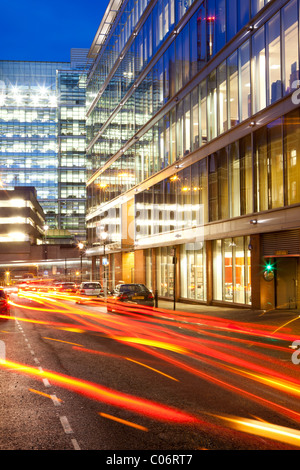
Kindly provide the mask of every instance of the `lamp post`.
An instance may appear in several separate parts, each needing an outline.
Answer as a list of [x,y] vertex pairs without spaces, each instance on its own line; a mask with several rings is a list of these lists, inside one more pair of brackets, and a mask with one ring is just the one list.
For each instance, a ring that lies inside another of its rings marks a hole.
[[47,232],[49,228],[49,227],[48,225],[44,225],[43,229],[44,229],[45,244],[47,244]]
[[80,272],[81,284],[82,282],[82,261],[83,251],[84,245],[81,241],[78,245],[78,247],[80,251]]
[[44,240],[45,244],[44,245],[44,258],[47,259],[48,259],[47,241],[47,232],[49,228],[49,226],[48,225],[44,225],[44,238],[45,236]]
[[106,273],[106,269],[107,261],[105,255],[105,247],[107,239],[108,233],[105,231],[104,230],[101,234],[101,238],[103,242],[103,256],[102,260],[103,270],[103,284],[104,296],[106,299],[107,295],[107,284]]

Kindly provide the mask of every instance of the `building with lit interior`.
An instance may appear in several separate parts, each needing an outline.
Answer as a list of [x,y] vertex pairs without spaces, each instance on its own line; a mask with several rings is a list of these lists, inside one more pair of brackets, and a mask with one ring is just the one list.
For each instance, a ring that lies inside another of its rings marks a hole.
[[0,225],[0,242],[2,247],[4,247],[4,251],[8,252],[8,243],[13,245],[22,242],[27,242],[38,245],[42,244],[44,237],[45,214],[37,200],[36,191],[34,187],[23,187],[19,186],[11,190],[0,189],[0,206],[1,210]]
[[144,282],[163,298],[211,304],[250,306],[254,308],[299,308],[300,270],[300,154],[299,61],[299,0],[208,0],[188,1],[111,0],[88,53],[94,61],[87,78],[87,209],[88,255],[92,258],[95,271],[101,270],[103,254],[109,258],[109,279],[112,286],[119,281]]
[[8,190],[18,186],[32,186],[36,188],[38,200],[43,208],[49,229],[67,230],[79,239],[85,239],[85,201],[86,197],[85,182],[85,82],[87,64],[87,49],[71,49],[71,62],[50,62],[0,61],[0,156],[1,186]]

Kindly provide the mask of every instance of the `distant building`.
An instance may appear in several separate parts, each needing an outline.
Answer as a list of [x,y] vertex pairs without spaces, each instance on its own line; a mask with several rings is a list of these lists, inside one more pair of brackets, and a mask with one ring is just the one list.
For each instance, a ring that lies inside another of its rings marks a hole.
[[48,226],[52,229],[66,229],[79,239],[85,239],[85,204],[86,198],[85,179],[85,78],[88,65],[90,61],[86,56],[88,51],[84,49],[71,49],[71,62],[48,62],[0,61],[0,161],[1,183],[5,189],[11,189],[17,186],[35,186],[37,193],[37,198],[44,210]]
[[235,305],[257,308],[300,308],[300,114],[298,85],[299,75],[299,0],[245,0],[153,1],[111,0],[87,56],[95,60],[87,77],[87,228],[90,257],[97,273],[105,250],[109,257],[109,278],[112,286],[120,280],[144,282],[163,298],[210,304]]
[[90,279],[90,268],[84,256],[81,262],[81,252],[70,233],[65,230],[56,230],[48,228],[43,210],[37,199],[36,188],[27,186],[19,186],[11,190],[1,189],[0,194],[0,283],[6,285],[26,277],[44,277],[56,279],[63,279],[75,281],[79,280],[79,272],[82,266],[84,279]]
[[36,188],[27,186],[28,187],[15,187],[14,190],[0,190],[0,242],[6,251],[10,249],[10,243],[13,251],[13,243],[27,242],[32,245],[37,245],[42,244],[45,237],[45,216],[42,208],[37,200]]

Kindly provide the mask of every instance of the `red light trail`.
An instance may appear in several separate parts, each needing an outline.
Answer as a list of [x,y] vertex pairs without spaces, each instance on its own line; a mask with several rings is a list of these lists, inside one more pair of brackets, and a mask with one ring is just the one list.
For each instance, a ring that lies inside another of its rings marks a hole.
[[[89,333],[123,344],[152,358],[170,366],[174,370],[181,371],[178,375],[173,373],[167,374],[146,360],[141,361],[129,356],[123,357],[106,352],[88,349],[76,342],[62,341],[65,345],[82,354],[97,354],[128,361],[171,380],[180,381],[178,377],[187,374],[208,382],[262,406],[298,423],[300,422],[300,411],[287,407],[275,398],[271,400],[264,390],[276,390],[288,396],[299,397],[300,383],[298,372],[291,363],[283,363],[271,355],[273,351],[290,354],[289,343],[297,339],[285,325],[276,329],[271,325],[263,325],[231,321],[220,318],[183,312],[172,313],[168,310],[144,309],[138,306],[121,305],[120,311],[115,303],[116,314],[107,313],[104,301],[90,301],[91,310],[75,305],[76,297],[25,292],[22,297],[35,301],[35,305],[25,306],[21,303],[11,302],[12,306],[23,311],[26,316],[18,315],[17,321],[41,325],[54,331],[58,329],[80,334]],[[59,386],[67,388],[88,398],[131,410],[154,419],[185,424],[209,426],[208,421],[190,413],[109,389],[100,385],[65,376],[49,371],[41,374]],[[299,436],[280,429],[265,431],[263,426],[255,426],[254,422],[248,423],[241,418],[223,417],[216,415],[222,422],[222,426],[238,428],[243,432],[269,436],[273,439],[280,439],[282,431],[282,441],[298,446]],[[37,369],[10,361],[1,362],[1,367],[9,368],[18,372],[33,376],[38,379],[42,376]],[[248,387],[251,382],[260,385],[261,392],[252,393]],[[243,387],[237,386],[234,377],[244,377]],[[54,311],[56,316],[61,315],[62,321],[51,321],[51,315]],[[61,341],[51,334],[43,337],[49,341]],[[210,365],[215,372],[207,373],[202,365]],[[31,314],[38,318],[26,318]],[[227,374],[224,380],[224,370]]]

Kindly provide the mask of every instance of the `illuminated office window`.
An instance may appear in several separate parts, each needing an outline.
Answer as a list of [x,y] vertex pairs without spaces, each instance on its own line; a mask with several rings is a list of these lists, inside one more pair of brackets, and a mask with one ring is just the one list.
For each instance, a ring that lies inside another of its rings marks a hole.
[[299,78],[299,68],[298,45],[299,41],[298,22],[298,6],[296,0],[292,0],[282,9],[283,29],[283,40],[284,62],[284,83],[285,93],[289,93],[292,89],[293,82]]

